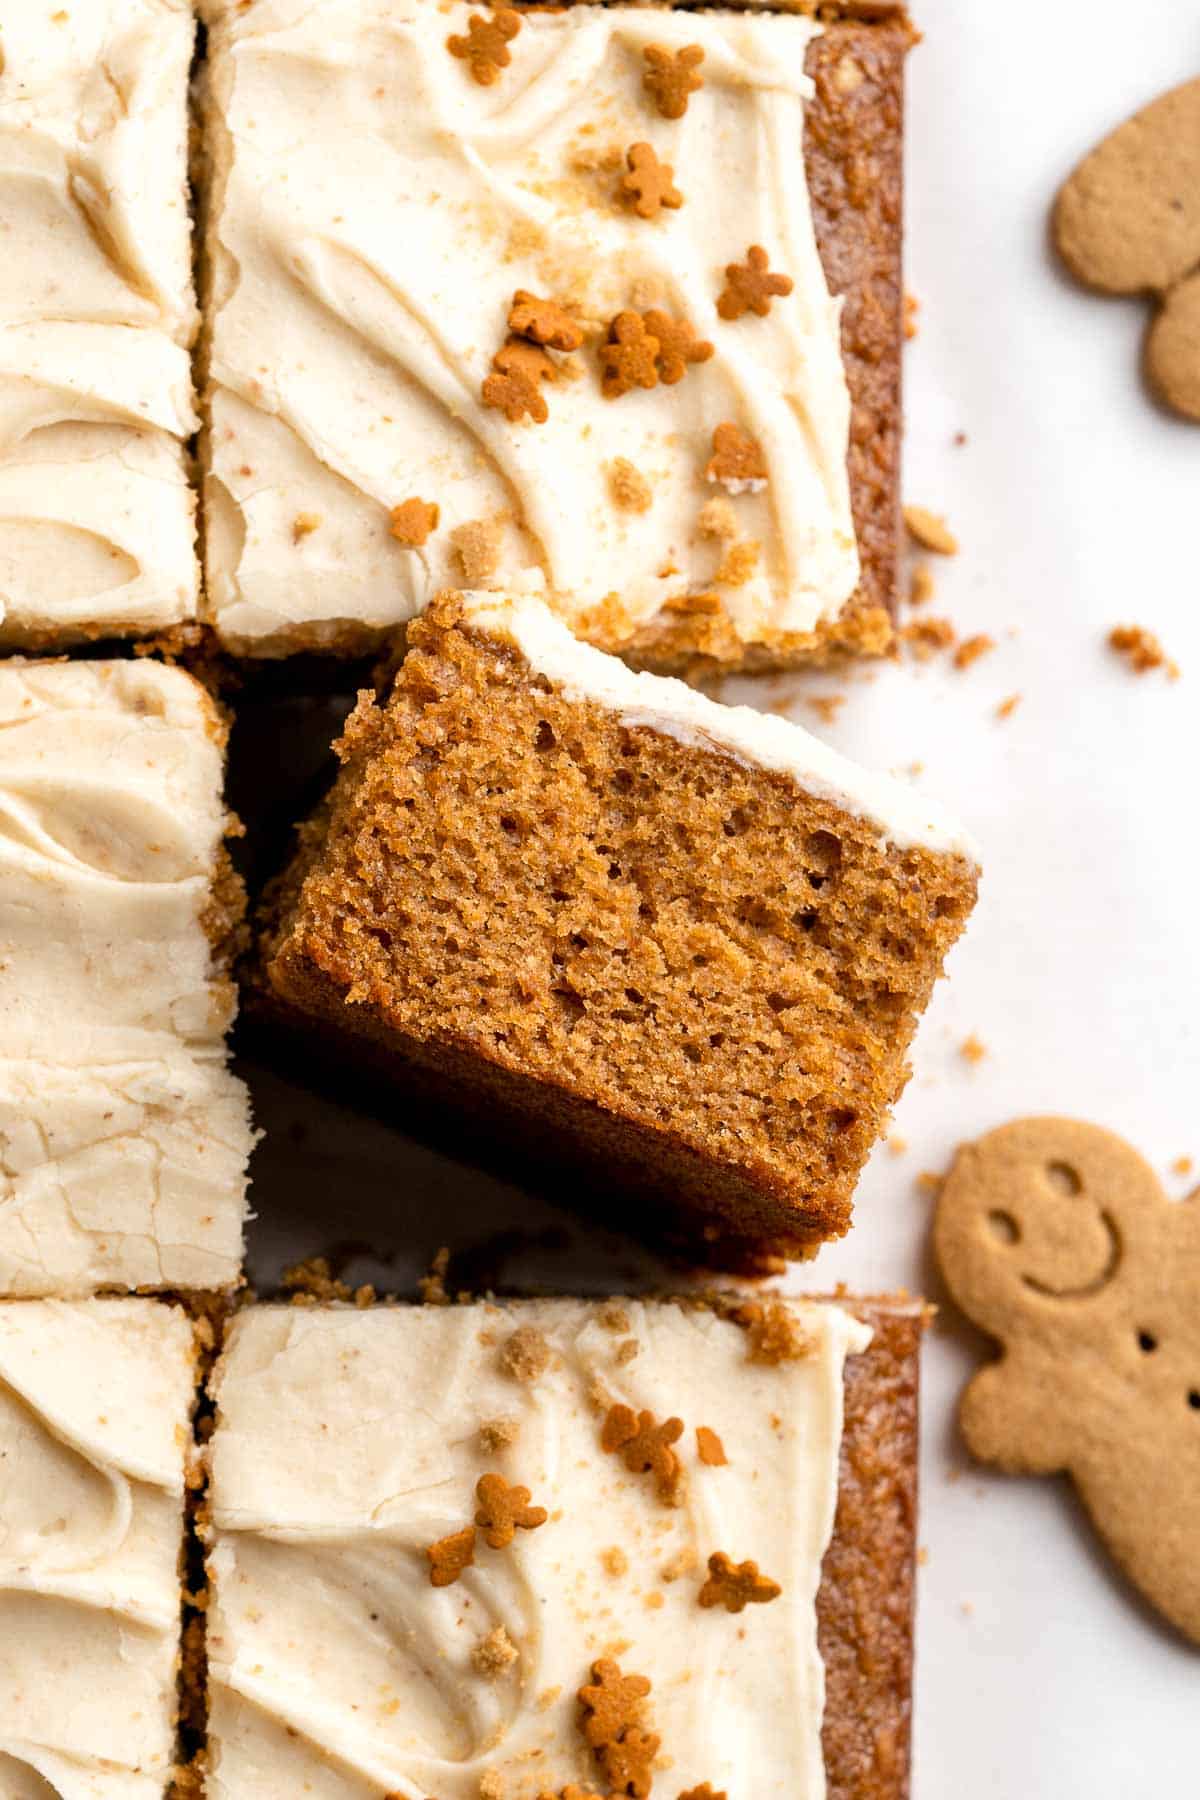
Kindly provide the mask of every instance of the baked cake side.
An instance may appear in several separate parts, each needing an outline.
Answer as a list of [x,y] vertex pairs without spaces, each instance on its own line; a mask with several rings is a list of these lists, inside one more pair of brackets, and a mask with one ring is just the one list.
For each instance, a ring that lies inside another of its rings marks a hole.
[[800,1255],[847,1228],[854,1180],[907,1076],[906,1047],[938,973],[974,902],[977,871],[968,844],[911,789],[860,770],[785,720],[713,703],[681,683],[641,673],[576,641],[539,601],[444,595],[410,631],[411,649],[388,695],[362,699],[339,748],[344,768],[327,809],[304,835],[294,868],[278,889],[263,945],[266,984],[277,1001],[354,1041],[407,1082],[431,1078],[536,1126],[538,1148],[596,1161],[610,1202],[643,1195],[694,1252],[704,1237],[714,1258],[758,1248]]
[[5,9],[0,84],[0,128],[6,151],[0,193],[5,236],[0,288],[0,647],[47,649],[107,636],[164,630],[196,616],[195,499],[188,480],[186,443],[196,428],[189,353],[197,322],[191,275],[187,174],[188,84],[195,25],[188,0],[76,0],[61,8],[29,1]]
[[[472,8],[396,0],[280,0],[263,20],[237,6],[214,5],[204,86],[207,304],[206,557],[210,614],[227,648],[251,655],[358,648],[415,613],[446,584],[543,591],[579,634],[646,665],[774,666],[837,644],[878,650],[888,642],[897,512],[900,98],[907,29],[768,13],[583,5],[522,13],[492,80],[474,79]],[[692,58],[703,71],[678,95],[666,75]]]
[[[252,1307],[233,1320],[214,1384],[218,1420],[209,1448],[210,1800],[245,1800],[300,1789],[320,1800],[376,1800],[390,1792],[437,1793],[444,1800],[529,1800],[568,1792],[735,1790],[745,1800],[903,1800],[907,1787],[918,1311],[868,1305],[869,1332],[834,1304],[731,1299],[715,1303],[555,1300],[447,1307]],[[867,1435],[887,1415],[870,1473],[876,1512],[859,1477]],[[908,1632],[882,1655],[874,1608]]]
[[186,673],[148,660],[53,663],[12,660],[0,665],[0,1263],[0,1295],[78,1295],[109,1288],[225,1289],[239,1282],[248,1157],[252,1142],[246,1090],[226,1067],[225,1035],[237,1002],[229,967],[244,900],[223,848],[230,822],[222,799],[225,725],[207,692]]
[[146,1299],[0,1302],[0,1792],[6,1796],[86,1794],[100,1800],[161,1800],[170,1787],[175,1765],[185,1478],[191,1451],[191,1414],[196,1378],[193,1328],[181,1309]]

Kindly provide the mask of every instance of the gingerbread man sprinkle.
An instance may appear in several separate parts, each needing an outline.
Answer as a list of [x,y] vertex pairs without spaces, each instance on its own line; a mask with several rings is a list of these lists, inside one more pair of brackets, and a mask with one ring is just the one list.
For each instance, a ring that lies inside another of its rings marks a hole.
[[632,1473],[654,1473],[659,1496],[666,1504],[673,1504],[677,1497],[681,1468],[678,1457],[671,1447],[683,1434],[683,1422],[675,1416],[658,1425],[651,1412],[644,1410],[637,1414],[627,1405],[615,1404],[610,1407],[602,1426],[601,1448],[608,1453],[619,1453]]
[[541,298],[524,289],[517,289],[514,295],[507,322],[509,332],[541,346],[564,352],[572,352],[580,348],[584,339],[583,328],[555,301]]
[[687,110],[690,95],[703,87],[703,79],[697,72],[705,54],[701,45],[687,45],[675,53],[660,45],[648,45],[644,51],[646,67],[643,77],[643,88],[650,95],[661,117],[675,120],[683,117]]
[[732,422],[725,421],[715,428],[712,440],[713,454],[705,469],[706,480],[720,483],[735,493],[753,489],[768,480],[768,469],[761,447],[756,439]]
[[549,416],[546,402],[540,391],[540,381],[557,381],[558,372],[552,360],[543,349],[520,338],[511,337],[493,358],[492,371],[481,385],[484,406],[502,410],[510,423],[516,423],[528,415],[535,423],[544,423]]
[[626,153],[627,172],[621,179],[620,190],[622,199],[640,218],[651,220],[657,217],[661,209],[679,209],[683,204],[683,195],[673,184],[674,171],[672,165],[660,162],[652,146],[643,141],[630,146]]
[[682,379],[689,365],[707,361],[714,355],[714,347],[711,342],[697,338],[689,320],[673,318],[659,309],[651,309],[643,314],[643,321],[649,334],[658,339],[657,367],[660,379],[666,385],[673,385]]
[[610,323],[607,340],[601,347],[602,377],[602,392],[606,398],[616,399],[636,387],[652,389],[659,383],[657,363],[661,342],[648,331],[641,314],[630,309],[618,314]]
[[493,86],[501,70],[511,64],[511,55],[508,45],[520,31],[522,22],[518,13],[510,7],[497,5],[490,18],[474,13],[468,21],[467,37],[451,35],[445,42],[452,55],[467,62],[472,76],[479,85]]
[[430,1585],[440,1588],[451,1585],[457,1581],[467,1567],[473,1564],[476,1533],[473,1525],[438,1540],[428,1546],[425,1553],[430,1561]]
[[625,1675],[613,1658],[603,1658],[592,1663],[592,1683],[580,1687],[577,1697],[583,1712],[581,1727],[587,1742],[595,1749],[620,1737],[626,1730],[641,1723],[645,1700],[651,1691],[651,1680],[639,1674]]
[[748,310],[763,318],[770,312],[772,298],[790,295],[795,284],[788,275],[770,271],[768,254],[759,244],[749,247],[745,264],[732,263],[726,266],[726,285],[717,302],[717,310],[722,319],[733,321],[740,319]]
[[653,1765],[662,1743],[658,1734],[643,1732],[635,1727],[626,1732],[620,1740],[603,1745],[597,1752],[597,1759],[612,1796],[630,1795],[635,1800],[643,1800],[650,1794],[653,1780]]
[[737,1565],[723,1552],[717,1552],[708,1558],[709,1575],[699,1592],[699,1604],[706,1609],[723,1604],[729,1613],[741,1613],[747,1604],[765,1604],[779,1597],[782,1591],[778,1583],[760,1574],[757,1563],[750,1559]]
[[544,1524],[548,1516],[546,1508],[530,1505],[530,1490],[522,1485],[510,1484],[500,1474],[491,1473],[481,1476],[476,1487],[476,1497],[479,1503],[474,1522],[483,1532],[486,1542],[494,1549],[506,1548],[513,1540],[517,1529],[532,1530]]

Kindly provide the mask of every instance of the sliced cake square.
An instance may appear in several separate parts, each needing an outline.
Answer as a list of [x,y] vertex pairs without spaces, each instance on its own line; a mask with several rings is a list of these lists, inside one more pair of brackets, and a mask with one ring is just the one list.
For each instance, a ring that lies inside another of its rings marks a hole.
[[181,1660],[181,1597],[185,1480],[191,1453],[191,1416],[197,1380],[193,1326],[180,1308],[145,1299],[0,1302],[0,1794],[11,1800],[57,1795],[103,1800],[159,1800],[170,1788],[176,1757],[177,1684]]
[[446,584],[541,590],[580,635],[648,666],[771,667],[840,646],[878,651],[889,642],[898,521],[901,109],[907,25],[767,12],[583,4],[491,16],[459,0],[273,0],[267,7],[208,0],[209,57],[204,87],[207,212],[206,556],[210,615],[227,646],[250,655],[360,646],[415,613]]
[[339,747],[343,768],[326,809],[305,829],[296,861],[274,895],[263,946],[266,988],[278,1003],[344,1037],[401,1080],[460,1097],[469,1113],[521,1120],[519,1138],[539,1155],[592,1164],[609,1208],[643,1195],[656,1204],[658,1226],[727,1260],[757,1249],[799,1254],[848,1228],[852,1185],[907,1076],[907,1045],[939,971],[974,902],[977,871],[969,843],[910,787],[863,771],[782,718],[717,704],[674,679],[634,673],[617,659],[578,642],[538,599],[444,595],[410,630],[410,652],[389,689],[362,697]]
[[45,648],[108,635],[160,631],[196,617],[195,501],[188,480],[185,444],[196,428],[189,351],[197,326],[191,274],[187,173],[188,82],[195,27],[189,0],[75,0],[60,8],[40,0],[5,8],[0,74],[2,266],[0,270],[0,645]]
[[412,1307],[258,1306],[235,1318],[213,1383],[218,1415],[209,1453],[209,1800],[271,1800],[287,1791],[332,1800],[435,1794],[442,1800],[514,1800],[595,1794],[738,1795],[741,1800],[899,1800],[908,1792],[919,1309],[886,1304],[620,1300]]
[[148,660],[46,663],[12,660],[0,665],[0,1295],[75,1295],[106,1288],[225,1288],[239,1281],[247,1162],[252,1141],[245,1088],[227,1069],[224,1036],[236,1004],[228,965],[243,899],[223,848],[229,821],[222,798],[225,727],[208,693],[186,673]]

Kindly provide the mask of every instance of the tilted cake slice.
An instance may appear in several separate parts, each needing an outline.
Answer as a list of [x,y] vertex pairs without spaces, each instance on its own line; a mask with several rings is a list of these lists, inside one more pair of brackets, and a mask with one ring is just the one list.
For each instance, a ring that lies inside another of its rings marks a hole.
[[272,1800],[286,1792],[333,1800],[436,1794],[440,1800],[559,1800],[565,1795],[737,1796],[745,1800],[899,1800],[909,1791],[919,1307],[725,1299],[702,1302],[561,1300],[423,1307],[254,1306],[234,1318],[213,1384],[218,1416],[208,1452],[209,1800]]
[[227,1289],[240,1280],[247,1161],[252,1142],[246,1090],[226,1067],[225,1034],[236,1004],[228,966],[243,904],[223,846],[230,822],[222,798],[225,725],[207,692],[184,672],[146,660],[52,663],[13,660],[0,665],[0,1295],[76,1295],[107,1288]]
[[673,679],[641,674],[573,637],[539,600],[473,594],[443,597],[409,630],[410,652],[388,690],[362,698],[339,747],[343,769],[325,810],[304,830],[296,862],[276,891],[263,943],[264,983],[276,1002],[363,1047],[373,1063],[419,1091],[458,1097],[475,1122],[494,1113],[540,1156],[591,1166],[608,1205],[645,1196],[639,1219],[731,1263],[763,1251],[801,1254],[848,1227],[853,1183],[907,1077],[907,1046],[934,982],[975,901],[977,870],[969,842],[910,787],[863,771],[784,719],[718,704]]
[[49,1795],[92,1800],[161,1800],[170,1788],[176,1759],[177,1686],[181,1663],[181,1589],[185,1484],[191,1452],[191,1415],[198,1377],[193,1326],[179,1307],[138,1298],[0,1302],[0,1793],[8,1800],[38,1800]]

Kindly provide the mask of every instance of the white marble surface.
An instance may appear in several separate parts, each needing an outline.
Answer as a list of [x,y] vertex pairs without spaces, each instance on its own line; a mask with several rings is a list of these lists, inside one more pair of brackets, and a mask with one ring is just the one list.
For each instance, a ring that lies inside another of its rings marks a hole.
[[[963,674],[941,659],[810,686],[849,695],[830,736],[840,747],[882,766],[925,765],[919,778],[979,835],[987,861],[981,906],[924,1025],[896,1128],[907,1151],[879,1150],[861,1184],[855,1232],[804,1273],[807,1285],[919,1289],[941,1298],[927,1255],[930,1204],[915,1175],[945,1168],[957,1141],[1030,1111],[1075,1113],[1127,1134],[1183,1193],[1168,1165],[1183,1153],[1200,1158],[1196,786],[1200,757],[1199,428],[1170,421],[1149,402],[1137,376],[1143,306],[1088,297],[1059,275],[1047,246],[1047,211],[1057,184],[1094,140],[1149,97],[1196,72],[1200,56],[1200,0],[964,0],[920,0],[924,42],[910,65],[909,282],[921,301],[920,334],[908,351],[907,497],[950,516],[963,554],[939,566],[933,612],[950,616],[961,635],[990,631],[1000,648]],[[1200,1712],[1200,1656],[1158,1624],[1109,1569],[1065,1482],[1012,1480],[969,1465],[953,1431],[955,1397],[986,1346],[947,1309],[928,1343],[926,1378],[915,1800],[1136,1800],[1194,1792]],[[283,1257],[354,1239],[383,1252],[388,1284],[406,1288],[441,1242],[460,1250],[459,1279],[548,1288],[621,1285],[646,1273],[631,1249],[411,1143],[384,1124],[318,1100],[282,1075],[250,1067],[260,1121],[270,1133],[258,1156],[252,1255],[260,1279],[274,1281]],[[1149,625],[1184,669],[1181,681],[1131,676],[1103,645],[1117,622]],[[247,720],[239,733],[243,773],[297,776],[296,756]],[[972,1067],[957,1048],[972,1033],[988,1046],[986,1060]],[[775,699],[789,684],[741,685],[736,698]],[[998,701],[1022,694],[1011,720],[995,720]],[[288,790],[274,798],[278,824],[294,809]],[[796,717],[814,722],[797,683]]]

